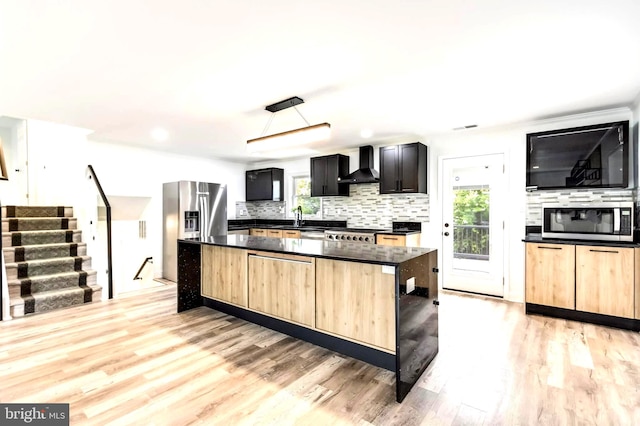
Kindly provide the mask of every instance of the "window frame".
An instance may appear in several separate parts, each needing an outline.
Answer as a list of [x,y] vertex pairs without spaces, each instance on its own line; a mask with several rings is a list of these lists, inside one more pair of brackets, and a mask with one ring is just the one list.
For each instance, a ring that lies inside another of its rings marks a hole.
[[[286,218],[294,218],[295,216],[292,209],[298,204],[295,203],[297,196],[295,192],[296,190],[296,179],[305,179],[304,178],[308,179],[309,183],[311,182],[310,172],[301,172],[297,173],[293,173],[289,175],[288,183],[287,187],[288,193],[286,196],[287,203],[290,207],[286,209]],[[322,214],[323,208],[322,201],[322,197],[313,197],[320,199],[320,203],[318,212],[313,215],[306,215],[304,216],[313,219],[322,219]]]

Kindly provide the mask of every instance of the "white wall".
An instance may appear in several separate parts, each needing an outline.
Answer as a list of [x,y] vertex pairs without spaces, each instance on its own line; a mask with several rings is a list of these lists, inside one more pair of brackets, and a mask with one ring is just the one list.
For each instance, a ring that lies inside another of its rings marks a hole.
[[505,290],[504,295],[507,300],[524,302],[524,246],[521,240],[525,237],[526,181],[526,133],[569,127],[580,126],[620,120],[632,120],[632,111],[625,108],[572,116],[502,128],[469,130],[434,137],[428,141],[430,148],[430,199],[431,209],[430,222],[423,225],[423,234],[426,234],[427,246],[437,247],[442,255],[442,230],[441,226],[442,210],[441,205],[442,201],[441,174],[441,162],[443,158],[460,157],[497,153],[503,153],[505,158],[507,186],[507,196],[504,250],[505,256]]
[[26,164],[26,143],[24,143],[26,136],[26,121],[7,117],[0,117],[0,137],[3,143],[3,148],[7,170],[8,180],[0,180],[0,200],[3,205],[13,205],[26,203],[26,195],[28,191],[26,177],[27,173]]
[[[89,130],[34,120],[28,120],[29,172],[30,205],[60,205],[73,206],[75,215],[79,220],[83,233],[87,234],[91,232],[88,222],[90,215],[88,206],[94,206],[96,194],[86,178],[87,165],[92,165],[107,196],[125,196],[150,198],[149,206],[145,209],[144,218],[147,222],[148,245],[153,248],[153,254],[140,254],[140,263],[148,256],[154,256],[154,276],[162,277],[162,183],[180,180],[197,180],[228,184],[228,217],[235,217],[235,201],[244,199],[244,178],[245,164],[151,150],[89,140]],[[11,179],[8,185],[17,185]],[[84,235],[84,241],[88,240],[88,236]]]

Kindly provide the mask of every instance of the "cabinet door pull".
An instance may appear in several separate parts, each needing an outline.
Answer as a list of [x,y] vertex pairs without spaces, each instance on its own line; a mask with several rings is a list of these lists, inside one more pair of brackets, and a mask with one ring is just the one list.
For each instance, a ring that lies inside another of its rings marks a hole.
[[558,247],[552,247],[542,246],[538,246],[539,249],[543,249],[556,250],[562,250],[562,248]]
[[398,238],[394,237],[382,237],[383,239],[388,240],[398,240]]
[[293,263],[300,264],[311,265],[311,261],[304,261],[300,260],[288,259],[278,258],[265,256],[257,255],[250,254],[249,257],[251,258],[269,260],[278,262]]
[[590,249],[590,252],[594,252],[609,253],[613,253],[615,254],[620,253],[616,250],[606,250]]

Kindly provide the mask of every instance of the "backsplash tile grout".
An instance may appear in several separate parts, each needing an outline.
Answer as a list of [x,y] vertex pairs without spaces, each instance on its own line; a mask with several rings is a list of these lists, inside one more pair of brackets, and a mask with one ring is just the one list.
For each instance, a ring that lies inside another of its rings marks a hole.
[[[430,217],[429,194],[379,194],[379,183],[350,185],[350,197],[322,197],[322,214],[314,216],[306,215],[306,219],[341,220],[346,220],[349,227],[362,228],[390,229],[393,221],[422,222],[428,222]],[[275,202],[271,201],[253,202],[238,201],[236,205],[236,219],[281,219],[286,218],[286,202]],[[244,211],[245,215],[240,214]]]

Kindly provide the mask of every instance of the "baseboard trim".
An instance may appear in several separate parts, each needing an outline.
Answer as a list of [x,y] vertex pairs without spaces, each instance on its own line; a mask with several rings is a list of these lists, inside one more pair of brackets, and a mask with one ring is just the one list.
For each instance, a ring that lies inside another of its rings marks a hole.
[[537,314],[577,321],[584,322],[616,328],[635,331],[640,331],[640,320],[612,316],[573,310],[569,309],[548,306],[529,303],[525,303],[526,308],[525,311],[528,314]]

